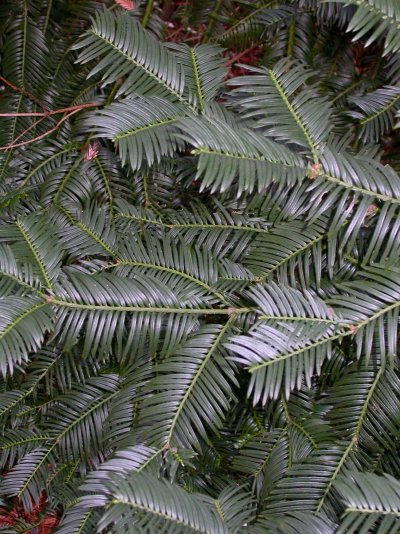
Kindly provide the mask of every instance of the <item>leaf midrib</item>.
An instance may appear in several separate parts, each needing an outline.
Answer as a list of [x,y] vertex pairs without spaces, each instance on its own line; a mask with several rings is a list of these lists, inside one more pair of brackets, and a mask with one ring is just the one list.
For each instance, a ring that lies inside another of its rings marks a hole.
[[166,89],[171,93],[180,101],[190,108],[192,111],[196,112],[196,109],[186,101],[182,94],[178,92],[167,84],[167,82],[161,78],[157,77],[150,69],[116,46],[110,41],[94,30],[90,28],[89,32],[110,46],[116,51],[120,54],[124,56],[128,61],[132,63],[137,67],[144,71]]
[[212,343],[204,358],[191,381],[179,403],[178,409],[176,411],[172,420],[169,431],[167,437],[167,444],[169,444],[171,440],[177,420],[178,420],[181,413],[184,408],[185,404],[191,393],[194,387],[202,374],[203,370],[209,361],[232,322],[233,322],[234,316],[228,320]]
[[373,382],[363,403],[351,440],[332,475],[329,480],[329,482],[319,502],[316,512],[317,514],[321,511],[323,504],[332,487],[335,480],[343,466],[345,461],[355,445],[358,443],[358,440],[362,426],[370,401],[382,374],[382,368],[380,368]]
[[187,527],[200,534],[213,534],[208,530],[201,530],[196,527],[185,521],[182,521],[172,516],[144,505],[129,501],[130,500],[118,499],[115,498],[111,500],[111,504],[118,505],[123,505],[149,513],[170,521],[179,525],[183,525]]
[[113,142],[117,142],[124,138],[139,134],[144,131],[163,126],[173,123],[184,117],[184,115],[177,115],[167,119],[158,120],[148,123],[137,128],[133,128],[122,133],[115,135],[112,139]]
[[289,100],[280,82],[275,74],[272,69],[268,69],[268,73],[273,83],[281,98],[291,114],[298,126],[301,130],[309,146],[313,159],[314,163],[317,164],[319,159],[317,151],[311,136],[306,128],[302,122],[300,117],[290,101]]

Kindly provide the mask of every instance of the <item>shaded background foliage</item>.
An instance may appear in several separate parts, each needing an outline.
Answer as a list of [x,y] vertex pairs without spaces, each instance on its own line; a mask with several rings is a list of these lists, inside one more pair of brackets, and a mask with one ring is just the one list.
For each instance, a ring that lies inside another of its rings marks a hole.
[[399,139],[396,127],[400,106],[400,7],[396,0],[300,0],[251,2],[232,0],[175,2],[4,0],[0,7],[1,92],[0,97],[0,461],[1,527],[3,532],[79,533],[106,532],[302,533],[400,532],[399,475],[400,382],[397,345],[400,298]]

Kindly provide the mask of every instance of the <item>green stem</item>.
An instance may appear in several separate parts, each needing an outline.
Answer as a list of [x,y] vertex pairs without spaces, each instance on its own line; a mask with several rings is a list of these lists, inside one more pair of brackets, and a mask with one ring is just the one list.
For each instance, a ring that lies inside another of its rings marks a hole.
[[180,276],[198,285],[203,288],[207,291],[215,295],[227,305],[229,305],[224,296],[220,293],[216,291],[209,285],[195,277],[188,274],[182,271],[165,266],[161,265],[157,265],[153,263],[128,260],[122,260],[115,263],[106,265],[102,270],[113,268],[125,265],[135,267],[142,267],[161,271],[166,272]]
[[45,36],[47,29],[48,25],[51,11],[53,2],[53,0],[49,0],[47,9],[46,16],[43,28],[43,33]]
[[152,313],[164,313],[187,314],[210,315],[235,315],[243,313],[248,313],[252,310],[248,308],[224,308],[220,309],[208,308],[185,308],[151,307],[129,306],[104,305],[86,304],[71,302],[58,299],[53,299],[51,304],[58,306],[76,309],[96,311],[103,311]]
[[287,48],[287,57],[291,58],[292,57],[294,44],[295,37],[296,21],[293,17],[289,25],[288,41]]
[[331,489],[334,482],[342,468],[348,456],[353,449],[353,447],[357,445],[360,433],[369,404],[376,387],[381,377],[382,371],[382,367],[377,374],[365,400],[354,431],[352,439],[345,451],[333,474],[325,491],[320,501],[316,511],[318,514],[321,510],[325,500]]
[[300,129],[301,130],[308,145],[313,158],[313,163],[318,163],[318,159],[319,160],[317,151],[313,141],[307,129],[303,123],[299,115],[287,96],[283,87],[280,81],[272,70],[268,70],[269,74],[280,97]]
[[126,214],[120,212],[117,213],[117,217],[152,225],[159,226],[169,229],[187,229],[191,228],[208,229],[218,229],[246,231],[250,232],[261,233],[270,233],[269,229],[240,225],[218,224],[194,223],[166,223],[162,221],[147,218],[134,215]]
[[176,424],[178,420],[186,402],[208,362],[209,362],[213,354],[221,341],[224,337],[226,332],[229,328],[235,317],[231,317],[222,328],[221,330],[213,342],[208,352],[205,356],[202,362],[191,381],[180,402],[177,410],[172,420],[168,434],[167,439],[168,445],[171,441]]
[[150,16],[153,6],[153,0],[148,0],[144,14],[142,21],[142,25],[145,29],[149,21]]
[[209,16],[209,22],[206,30],[203,36],[203,41],[206,42],[209,38],[213,29],[218,12],[221,7],[223,3],[223,0],[217,0],[215,4],[214,10],[212,12]]

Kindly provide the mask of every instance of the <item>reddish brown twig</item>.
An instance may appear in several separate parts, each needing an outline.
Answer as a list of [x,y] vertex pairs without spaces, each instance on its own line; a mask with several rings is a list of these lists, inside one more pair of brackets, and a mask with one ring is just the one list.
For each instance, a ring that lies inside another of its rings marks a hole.
[[13,140],[13,143],[15,143],[20,139],[27,133],[34,128],[47,117],[41,117],[27,128]]
[[58,129],[62,123],[73,115],[79,112],[83,108],[78,108],[80,109],[75,109],[71,111],[62,117],[53,128],[29,140],[18,143],[14,142],[4,147],[0,147],[0,151],[5,151],[22,146],[26,145],[41,139],[49,135]]
[[161,14],[161,18],[165,21],[170,21],[172,17],[174,10],[176,7],[173,0],[166,0],[163,5],[162,13]]
[[0,117],[43,117],[50,116],[62,113],[74,111],[79,111],[86,108],[94,107],[99,105],[99,103],[89,103],[87,104],[83,104],[55,110],[42,112],[42,113],[38,112],[26,113],[0,113]]
[[26,90],[18,87],[13,84],[6,79],[4,77],[0,76],[0,81],[1,81],[6,85],[12,89],[17,92],[25,95],[32,100],[40,107],[46,112],[47,108],[32,94]]
[[[0,116],[7,117],[36,117],[40,118],[27,128],[10,144],[0,148],[0,151],[5,151],[32,143],[49,135],[58,129],[61,124],[70,117],[83,109],[94,107],[100,105],[97,103],[88,103],[86,104],[77,105],[50,111],[45,111],[41,113],[6,113],[0,114]],[[57,123],[54,127],[39,135],[31,139],[18,143],[16,142],[39,123],[46,118],[60,113],[64,113],[64,115]]]
[[234,55],[231,59],[227,61],[226,65],[229,67],[233,65],[235,63],[241,58],[250,52],[256,47],[259,45],[257,44],[253,44],[253,45],[247,48],[241,52]]

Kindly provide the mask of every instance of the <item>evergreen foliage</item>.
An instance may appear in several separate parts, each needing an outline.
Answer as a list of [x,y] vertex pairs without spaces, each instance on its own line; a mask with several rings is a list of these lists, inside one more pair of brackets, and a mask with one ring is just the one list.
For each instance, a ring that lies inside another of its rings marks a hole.
[[400,533],[400,383],[398,336],[400,301],[400,142],[395,130],[400,123],[400,6],[398,0],[172,1],[2,0],[0,8],[0,442],[0,532],[57,532],[61,534],[124,533],[293,534]]

